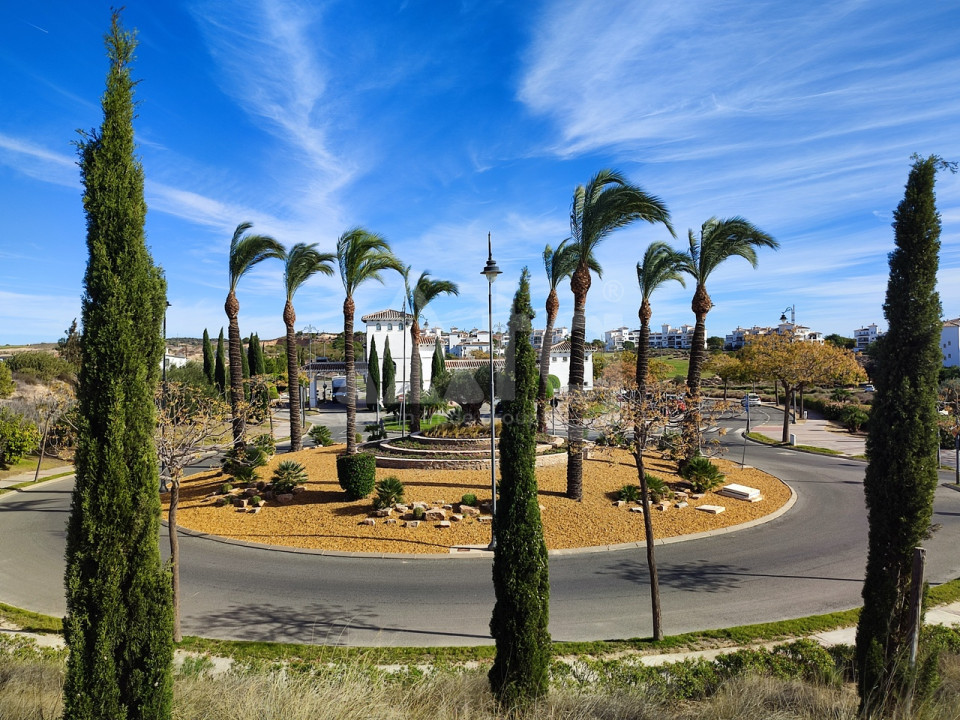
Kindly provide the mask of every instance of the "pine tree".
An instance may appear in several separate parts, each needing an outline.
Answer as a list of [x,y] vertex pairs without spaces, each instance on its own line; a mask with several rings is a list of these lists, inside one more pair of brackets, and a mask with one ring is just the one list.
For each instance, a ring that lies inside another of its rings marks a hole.
[[225,359],[224,336],[223,328],[221,328],[219,334],[216,355],[214,373],[214,382],[220,395],[224,396],[226,385],[226,364]]
[[396,386],[395,382],[396,374],[396,365],[393,360],[390,348],[389,337],[385,338],[385,347],[383,364],[382,381],[383,400],[385,408],[391,406],[396,403]]
[[366,404],[368,409],[373,409],[377,406],[380,394],[380,374],[379,357],[377,351],[375,338],[372,338],[368,362],[368,375],[366,385]]
[[514,398],[505,409],[514,422],[505,423],[500,443],[500,498],[495,519],[496,546],[494,556],[493,575],[496,600],[490,626],[496,645],[496,656],[489,675],[492,690],[499,702],[509,707],[522,705],[547,693],[549,681],[550,639],[548,628],[549,585],[547,553],[539,508],[535,470],[537,421],[536,416],[536,396],[539,376],[536,366],[536,352],[530,342],[533,314],[529,292],[529,273],[525,267],[514,300],[510,322],[511,342],[507,352],[507,367],[513,370]]
[[936,291],[940,226],[934,195],[935,173],[944,163],[934,156],[925,159],[915,158],[906,186],[905,195],[894,214],[895,250],[889,255],[890,273],[884,308],[890,330],[876,343],[873,394],[867,449],[868,463],[864,484],[869,526],[867,568],[862,594],[864,602],[857,631],[856,657],[861,708],[871,715],[886,713],[903,700],[910,681],[907,662],[912,555],[930,530],[934,492],[937,482],[937,381],[942,359],[939,343],[941,330],[939,297]]
[[209,336],[207,329],[204,329],[203,336],[202,350],[203,354],[203,372],[209,384],[214,386],[215,380],[215,363],[212,345]]
[[133,128],[134,104],[130,65],[136,43],[132,33],[125,32],[115,11],[105,40],[110,66],[102,102],[103,122],[99,130],[84,133],[78,144],[89,255],[82,300],[82,359],[77,397],[79,417],[75,486],[67,531],[65,636],[69,650],[64,686],[64,718],[71,720],[101,718],[133,718],[153,720],[170,717],[172,697],[172,608],[170,575],[162,566],[159,548],[159,476],[153,432],[156,421],[154,401],[164,349],[162,322],[165,306],[165,281],[146,248],[144,226],[143,170],[136,156]]

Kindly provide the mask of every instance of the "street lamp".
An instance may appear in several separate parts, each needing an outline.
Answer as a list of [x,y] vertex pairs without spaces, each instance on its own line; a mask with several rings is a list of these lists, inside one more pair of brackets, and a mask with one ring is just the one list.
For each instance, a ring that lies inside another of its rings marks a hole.
[[496,518],[496,490],[495,415],[495,398],[493,350],[492,295],[492,286],[498,275],[502,272],[492,258],[492,246],[491,235],[488,231],[488,259],[484,269],[480,272],[488,279],[488,318],[490,361],[490,426],[491,438],[490,451],[491,485],[492,494],[491,509],[493,520],[491,524],[491,539],[488,549],[493,551],[496,546],[495,524]]
[[308,341],[308,365],[312,360],[312,346],[313,334],[317,333],[317,328],[311,324],[306,326],[303,331],[305,333],[310,333]]
[[790,313],[790,323],[795,326],[795,305],[791,305],[784,309],[781,315],[780,320],[781,323],[785,323],[787,319],[786,317],[786,313],[789,309]]

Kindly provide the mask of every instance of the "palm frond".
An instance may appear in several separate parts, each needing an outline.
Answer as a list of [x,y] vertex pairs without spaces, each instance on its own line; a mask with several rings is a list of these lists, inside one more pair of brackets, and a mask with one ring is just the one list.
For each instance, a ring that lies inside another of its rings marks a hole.
[[675,280],[685,287],[682,270],[686,255],[675,250],[663,241],[655,241],[648,246],[644,254],[643,260],[637,264],[637,277],[642,299],[647,300],[658,287],[669,281]]
[[309,278],[318,273],[329,276],[333,274],[332,264],[338,257],[332,253],[322,253],[316,250],[316,243],[311,244],[299,243],[289,249],[284,256],[285,265],[284,282],[287,300],[291,300],[296,292]]
[[704,284],[711,273],[728,258],[735,256],[744,257],[755,269],[758,263],[756,249],[760,247],[779,248],[779,242],[742,217],[723,219],[712,217],[702,224],[699,240],[694,234],[692,230],[688,232],[690,249],[684,271],[692,275],[699,284]]
[[348,297],[352,297],[357,287],[367,280],[374,280],[383,284],[382,272],[388,269],[403,273],[403,266],[393,253],[386,239],[382,236],[358,227],[345,232],[338,240],[336,255],[344,288]]
[[410,299],[411,312],[415,319],[419,319],[427,306],[437,297],[442,294],[459,296],[459,288],[455,282],[443,280],[431,279],[429,271],[424,271],[413,288]]
[[244,234],[252,227],[252,223],[245,222],[238,225],[231,240],[229,259],[229,291],[234,292],[241,277],[253,267],[264,260],[272,258],[280,259],[284,258],[284,249],[282,245],[270,236],[257,234]]

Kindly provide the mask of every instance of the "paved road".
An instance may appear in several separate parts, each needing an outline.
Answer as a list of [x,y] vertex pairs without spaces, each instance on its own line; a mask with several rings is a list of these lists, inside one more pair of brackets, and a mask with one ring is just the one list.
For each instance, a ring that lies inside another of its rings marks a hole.
[[[213,637],[365,645],[457,645],[489,643],[488,624],[493,601],[489,559],[447,558],[374,559],[333,557],[244,547],[193,537],[183,537],[184,631]],[[776,620],[857,606],[865,562],[866,526],[862,495],[863,463],[749,444],[746,461],[788,480],[799,496],[793,510],[773,522],[747,530],[659,547],[665,630],[670,633]],[[551,632],[558,641],[647,636],[650,632],[647,575],[643,550],[633,550],[551,557]],[[62,586],[64,527],[69,504],[70,481],[54,481],[35,489],[0,497],[0,602],[57,615],[64,611]],[[960,493],[941,487],[936,492],[934,521],[942,526],[928,544],[928,578],[934,583],[960,576]],[[728,457],[739,461],[739,446]]]

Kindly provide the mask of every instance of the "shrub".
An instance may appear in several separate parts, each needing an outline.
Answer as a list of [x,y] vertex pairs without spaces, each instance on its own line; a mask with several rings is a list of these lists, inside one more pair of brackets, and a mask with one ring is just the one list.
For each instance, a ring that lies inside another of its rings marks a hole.
[[[447,422],[422,431],[422,434],[427,437],[440,438],[480,438],[485,437],[490,438],[489,424],[478,425],[458,424]],[[497,436],[500,437],[502,430],[502,423],[497,420],[496,425]]]
[[75,369],[70,363],[55,355],[41,351],[31,351],[15,354],[6,361],[6,365],[13,373],[28,377],[32,377],[44,382],[48,382],[56,378],[69,382],[74,381]]
[[25,454],[39,448],[40,434],[35,424],[6,408],[0,408],[0,465],[12,465],[20,461]]
[[274,492],[278,494],[286,494],[292,492],[293,488],[306,482],[308,478],[305,468],[301,463],[291,460],[283,460],[274,471],[271,480]]
[[238,482],[247,483],[255,482],[257,477],[256,469],[264,466],[267,462],[266,452],[254,445],[248,445],[239,451],[232,447],[225,455],[221,467],[225,473],[235,478]]
[[466,505],[471,507],[475,507],[478,501],[476,495],[472,493],[467,493],[462,496],[460,501],[461,505]]
[[415,520],[422,520],[425,516],[425,511],[422,507],[418,506],[413,508],[412,513]]
[[250,502],[253,507],[257,507],[264,503],[263,499],[259,496],[255,496],[251,498]]
[[233,485],[229,483],[223,483],[220,488],[220,493],[224,495],[229,494],[233,489]]
[[694,492],[700,493],[707,492],[720,485],[726,476],[707,458],[698,456],[689,460],[680,475],[689,482]]
[[619,500],[629,502],[638,502],[640,499],[640,489],[637,485],[631,484],[624,485],[619,491],[617,495]]
[[329,428],[323,425],[313,425],[309,431],[308,434],[318,446],[328,446],[333,444],[333,440]]
[[16,387],[16,385],[12,378],[12,374],[6,363],[0,362],[0,398],[8,397],[12,394]]
[[665,498],[673,497],[673,492],[664,480],[647,472],[645,476],[648,492],[650,496],[650,500],[656,503]]
[[453,408],[446,413],[447,421],[449,424],[456,425],[464,425],[467,420],[466,415],[461,407],[458,406]]
[[869,419],[869,415],[858,406],[846,406],[841,414],[840,419],[845,428],[852,433],[858,432],[862,427],[866,425]]
[[404,498],[404,488],[402,482],[395,476],[389,476],[376,484],[376,496],[373,503],[375,509],[380,509],[387,508],[399,503],[402,503]]
[[271,434],[262,434],[255,437],[253,441],[254,445],[261,450],[268,456],[275,454],[275,441]]
[[358,453],[351,455],[338,455],[337,460],[337,471],[339,483],[352,501],[367,497],[375,487],[375,477],[376,461],[374,455],[366,453]]

